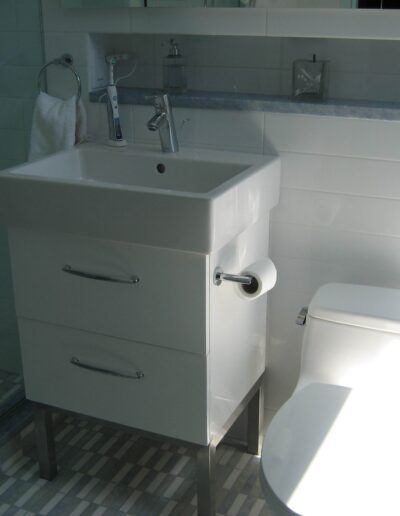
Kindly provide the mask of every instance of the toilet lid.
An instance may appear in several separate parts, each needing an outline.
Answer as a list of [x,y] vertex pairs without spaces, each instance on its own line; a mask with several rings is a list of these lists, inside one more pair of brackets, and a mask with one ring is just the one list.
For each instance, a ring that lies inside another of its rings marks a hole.
[[261,459],[262,473],[267,484],[283,504],[296,514],[303,516],[370,516],[400,514],[399,499],[400,439],[400,418],[395,393],[381,392],[375,386],[360,390],[334,385],[312,383],[295,393],[273,418],[265,437]]
[[308,316],[329,321],[382,331],[400,333],[400,289],[396,289],[350,284],[333,283],[324,285],[317,290],[308,308]]

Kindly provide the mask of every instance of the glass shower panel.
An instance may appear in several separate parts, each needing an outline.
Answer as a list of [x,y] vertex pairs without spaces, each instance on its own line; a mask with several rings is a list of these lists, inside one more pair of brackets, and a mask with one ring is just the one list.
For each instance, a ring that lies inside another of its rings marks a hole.
[[[4,169],[26,161],[28,149],[32,115],[37,89],[37,74],[43,64],[43,54],[40,0],[8,0],[0,3],[0,169]],[[21,362],[19,348],[17,324],[14,304],[8,242],[6,229],[0,226],[0,416],[24,396],[21,372]]]

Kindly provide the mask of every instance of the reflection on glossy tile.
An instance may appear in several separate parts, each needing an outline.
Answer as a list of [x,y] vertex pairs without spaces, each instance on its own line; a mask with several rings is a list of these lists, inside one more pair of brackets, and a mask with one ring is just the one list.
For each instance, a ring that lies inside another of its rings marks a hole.
[[[0,418],[12,407],[24,399],[25,395],[22,374],[15,373],[11,373],[4,371],[0,370]],[[1,333],[1,327],[0,329],[0,335]]]

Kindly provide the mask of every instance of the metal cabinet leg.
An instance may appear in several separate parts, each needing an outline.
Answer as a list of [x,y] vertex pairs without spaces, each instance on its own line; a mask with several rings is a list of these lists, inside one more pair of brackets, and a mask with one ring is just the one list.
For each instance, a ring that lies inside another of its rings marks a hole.
[[37,449],[39,464],[40,477],[51,481],[57,474],[57,468],[54,437],[53,434],[53,427],[51,411],[41,404],[34,403],[34,409],[35,429]]
[[261,386],[248,404],[248,412],[247,449],[248,453],[255,455],[260,455],[261,451],[261,436],[263,421],[264,402],[263,399],[263,386]]
[[215,516],[216,512],[216,490],[215,467],[215,463],[216,447],[211,444],[210,445],[199,448],[197,455],[197,494],[198,516]]

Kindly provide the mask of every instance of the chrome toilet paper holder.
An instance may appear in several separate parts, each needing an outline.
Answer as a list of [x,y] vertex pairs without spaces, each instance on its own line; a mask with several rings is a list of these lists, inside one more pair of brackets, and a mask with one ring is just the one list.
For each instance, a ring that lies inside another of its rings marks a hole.
[[264,295],[275,286],[277,278],[277,273],[275,265],[267,255],[244,268],[241,268],[240,274],[226,274],[220,266],[216,267],[211,275],[215,286],[219,286],[225,281],[236,283],[238,287],[231,287],[227,286],[224,290],[227,294],[231,295],[235,292],[243,299],[256,299]]
[[213,281],[215,285],[220,286],[223,281],[227,281],[231,282],[238,283],[245,293],[252,295],[256,293],[259,287],[259,283],[257,279],[253,276],[249,274],[245,275],[239,275],[224,273],[221,268],[217,267],[214,272]]
[[249,285],[253,282],[253,277],[249,275],[240,275],[230,274],[224,273],[221,268],[217,267],[214,272],[213,280],[215,285],[220,286],[223,281],[228,281],[238,283],[244,285]]

